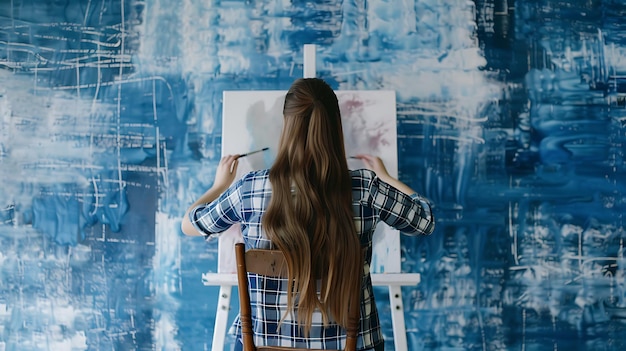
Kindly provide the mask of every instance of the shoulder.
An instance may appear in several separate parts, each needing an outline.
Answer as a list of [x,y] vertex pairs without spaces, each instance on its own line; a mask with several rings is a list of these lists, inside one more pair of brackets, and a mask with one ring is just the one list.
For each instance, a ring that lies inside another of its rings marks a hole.
[[261,169],[263,170],[259,170],[251,171],[245,174],[242,178],[242,180],[247,181],[253,181],[259,179],[264,179],[269,178],[269,169]]
[[238,182],[238,187],[242,189],[242,191],[246,192],[263,190],[269,186],[269,169],[264,169],[260,170],[251,171],[245,174]]
[[376,176],[376,175],[373,171],[366,169],[359,169],[355,170],[350,170],[350,174],[354,184],[355,181],[360,182],[371,182]]
[[358,169],[356,170],[351,170],[350,173],[352,181],[352,187],[353,191],[366,192],[371,188],[373,182],[376,178],[376,174],[372,171],[367,169]]

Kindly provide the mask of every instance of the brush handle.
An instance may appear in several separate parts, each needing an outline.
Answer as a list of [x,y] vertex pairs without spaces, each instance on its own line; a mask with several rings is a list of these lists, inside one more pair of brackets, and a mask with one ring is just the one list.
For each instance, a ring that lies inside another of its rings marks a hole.
[[265,148],[253,151],[239,155],[238,159],[239,158],[240,158],[251,155],[257,153],[265,151],[269,149],[269,147],[265,147]]

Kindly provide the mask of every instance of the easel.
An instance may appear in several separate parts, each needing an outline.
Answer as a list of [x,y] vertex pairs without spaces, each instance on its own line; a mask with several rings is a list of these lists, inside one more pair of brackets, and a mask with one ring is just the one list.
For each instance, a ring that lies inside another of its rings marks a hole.
[[[401,272],[399,231],[393,231],[390,236],[388,232],[386,239],[395,241],[394,252],[389,252],[389,257],[385,273],[371,273],[373,286],[388,286],[395,348],[399,351],[408,350],[401,287],[404,286],[414,286],[420,283],[420,273],[394,273]],[[223,272],[218,263],[218,273],[206,273],[202,275],[204,285],[220,287],[212,344],[212,351],[222,351],[224,347],[225,337],[228,326],[228,315],[230,308],[230,303],[232,287],[237,285],[237,278],[235,273],[219,273]],[[315,45],[304,45],[304,78],[311,78],[316,76],[316,50]],[[218,253],[223,252],[222,246],[229,248],[234,247],[232,239],[220,238]]]

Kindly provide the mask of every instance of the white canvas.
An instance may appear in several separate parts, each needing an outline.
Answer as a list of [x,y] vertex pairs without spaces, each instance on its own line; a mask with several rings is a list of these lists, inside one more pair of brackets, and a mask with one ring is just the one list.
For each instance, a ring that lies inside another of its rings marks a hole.
[[[222,154],[240,154],[268,147],[270,150],[240,159],[238,173],[238,178],[250,171],[270,167],[276,155],[277,147],[282,127],[282,112],[284,97],[287,91],[225,91],[223,97]],[[397,178],[397,143],[395,91],[337,91],[342,118],[347,156],[362,153],[368,153],[381,157],[391,175]],[[381,222],[374,235],[374,250],[371,268],[373,273],[400,272],[400,246],[399,233]],[[234,256],[234,242],[242,241],[238,225],[220,236],[218,268],[218,272],[223,273],[235,272],[236,268]],[[348,164],[351,169],[363,168],[362,161],[348,158]]]

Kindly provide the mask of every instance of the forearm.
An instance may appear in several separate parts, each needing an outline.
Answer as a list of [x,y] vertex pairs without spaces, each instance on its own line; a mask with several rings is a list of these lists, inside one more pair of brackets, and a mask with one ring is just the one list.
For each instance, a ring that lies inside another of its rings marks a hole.
[[[375,199],[374,202],[379,204],[380,216],[381,220],[390,226],[399,230],[403,233],[409,235],[430,235],[434,230],[435,222],[431,204],[427,199],[414,192],[409,196],[404,197],[400,196],[400,192],[397,188],[393,190],[382,190],[384,194],[376,196],[383,196],[385,199]],[[387,183],[388,187],[392,185]]]
[[182,220],[181,227],[182,232],[186,235],[193,236],[200,236],[204,233],[199,232],[191,222],[189,215],[191,211],[195,208],[200,205],[209,203],[217,199],[223,191],[221,188],[212,187],[193,203],[187,210]]
[[400,181],[385,174],[379,178],[379,185],[372,188],[374,190],[373,197],[371,201],[372,205],[380,211],[380,218],[391,227],[395,228],[408,235],[428,235],[432,233],[434,229],[434,218],[431,205],[428,199],[421,196],[408,186]]
[[215,181],[210,189],[208,190],[188,208],[182,220],[181,227],[183,233],[192,236],[199,236],[204,234],[199,232],[191,222],[189,216],[191,211],[199,205],[210,203],[216,200],[222,193],[226,191],[235,178],[237,170],[239,155],[228,155],[221,158],[216,171]]
[[364,162],[366,167],[376,173],[379,179],[392,186],[407,195],[411,195],[415,193],[415,191],[405,184],[397,179],[390,176],[387,170],[382,161],[379,157],[374,156],[365,154],[360,154],[353,157],[360,159]]

